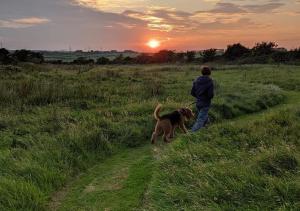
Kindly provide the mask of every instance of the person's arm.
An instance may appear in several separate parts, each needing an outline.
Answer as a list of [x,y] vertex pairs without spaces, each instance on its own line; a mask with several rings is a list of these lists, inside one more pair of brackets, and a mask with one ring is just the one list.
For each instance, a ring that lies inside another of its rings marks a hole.
[[191,95],[196,98],[196,92],[195,83],[194,81],[193,86],[191,91]]
[[208,88],[207,95],[209,99],[212,99],[214,96],[214,86],[213,82],[212,82],[210,87]]

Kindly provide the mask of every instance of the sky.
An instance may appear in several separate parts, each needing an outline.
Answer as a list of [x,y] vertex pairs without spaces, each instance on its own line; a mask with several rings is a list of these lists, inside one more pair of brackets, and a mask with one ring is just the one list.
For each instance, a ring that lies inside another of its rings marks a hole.
[[76,50],[124,50],[128,49],[145,52],[151,50],[146,44],[150,39],[155,39],[161,43],[158,49],[183,50],[197,50],[211,48],[226,48],[227,45],[239,42],[251,48],[255,43],[263,41],[275,41],[280,46],[288,48],[295,48],[300,47],[300,0],[162,0],[0,0],[0,40],[2,47],[10,49],[61,50],[71,49]]

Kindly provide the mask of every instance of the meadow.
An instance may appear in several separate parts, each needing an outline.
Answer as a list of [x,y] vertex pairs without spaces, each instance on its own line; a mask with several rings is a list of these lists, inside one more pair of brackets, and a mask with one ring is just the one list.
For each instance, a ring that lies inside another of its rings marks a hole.
[[[86,65],[40,65],[25,63],[0,67],[0,210],[111,210],[176,210],[289,209],[296,209],[300,206],[297,200],[300,193],[299,180],[299,117],[300,67],[284,65],[245,65],[215,66],[213,74],[216,90],[216,94],[210,114],[212,124],[206,129],[196,134],[181,135],[177,132],[178,138],[170,145],[160,144],[150,147],[150,137],[155,123],[152,112],[158,103],[163,103],[163,113],[191,104],[194,100],[190,95],[191,83],[200,73],[200,67],[196,65],[115,65],[102,66]],[[104,172],[120,172],[112,182]],[[97,182],[102,185],[88,186],[101,175],[103,180]],[[64,186],[69,190],[61,197],[55,199]],[[112,184],[121,177],[122,184]]]
[[55,61],[60,60],[63,62],[71,62],[76,59],[80,57],[83,57],[88,59],[92,59],[96,62],[99,57],[105,57],[111,59],[111,60],[117,57],[121,54],[125,57],[129,56],[130,57],[134,57],[138,54],[132,51],[119,52],[115,51],[105,51],[107,52],[99,51],[92,51],[88,52],[78,51],[73,52],[65,51],[42,51],[43,55],[46,61]]

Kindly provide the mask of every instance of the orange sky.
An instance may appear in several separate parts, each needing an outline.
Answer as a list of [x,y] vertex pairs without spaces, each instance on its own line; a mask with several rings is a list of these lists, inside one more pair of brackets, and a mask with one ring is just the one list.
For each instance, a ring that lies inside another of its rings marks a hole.
[[130,49],[141,51],[148,51],[152,50],[146,44],[150,39],[157,39],[161,44],[158,49],[189,50],[194,50],[210,48],[225,48],[227,44],[239,42],[252,47],[256,42],[265,41],[275,41],[281,46],[292,48],[300,47],[300,0],[178,0],[50,0],[28,0],[24,1],[14,0],[5,0],[0,2],[0,39],[5,47],[14,49],[18,48],[59,50],[64,49],[103,50],[115,49],[119,50]]

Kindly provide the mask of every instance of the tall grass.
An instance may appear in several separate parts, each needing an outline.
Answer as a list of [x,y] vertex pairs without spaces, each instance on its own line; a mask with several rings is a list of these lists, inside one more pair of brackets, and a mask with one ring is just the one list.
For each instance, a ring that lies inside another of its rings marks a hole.
[[[134,147],[148,143],[154,124],[152,113],[158,102],[163,103],[165,112],[187,105],[194,100],[189,94],[192,82],[199,74],[197,66],[125,66],[97,67],[87,68],[83,71],[76,66],[35,65],[26,64],[15,67],[1,67],[0,76],[0,203],[0,210],[43,210],[52,193],[61,188],[69,179],[110,155],[125,147]],[[233,117],[247,113],[255,112],[280,103],[284,100],[282,90],[275,85],[269,85],[251,80],[239,81],[244,74],[241,70],[229,71],[214,72],[214,79],[218,82],[219,86],[211,115],[216,120]],[[293,71],[288,76],[292,78],[298,73]],[[271,67],[266,72],[273,71]],[[255,74],[258,79],[260,74]]]
[[238,121],[232,124],[224,123],[211,127],[196,134],[180,138],[165,152],[157,170],[150,188],[147,210],[297,210],[300,205],[299,200],[300,186],[299,182],[300,175],[299,170],[300,160],[299,141],[300,135],[299,131],[300,123],[299,108],[277,111],[262,119],[246,122]]

